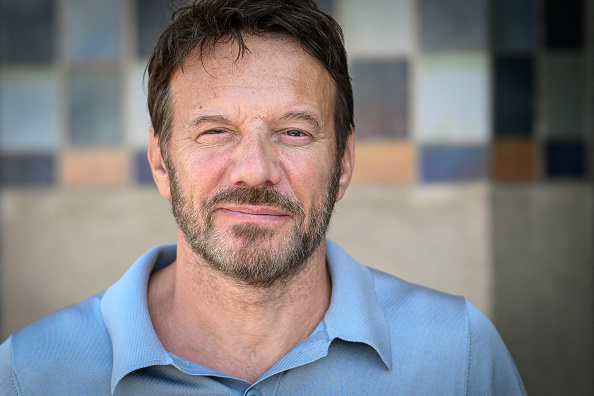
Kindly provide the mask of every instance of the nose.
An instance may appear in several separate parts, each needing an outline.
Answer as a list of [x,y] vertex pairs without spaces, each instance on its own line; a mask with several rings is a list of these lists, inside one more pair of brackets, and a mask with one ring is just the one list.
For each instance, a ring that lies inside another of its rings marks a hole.
[[234,150],[231,167],[230,176],[230,182],[235,185],[242,186],[251,186],[253,187],[266,185],[270,186],[278,184],[282,177],[282,171],[280,167],[277,149],[272,141],[270,141],[264,137],[249,135],[244,135]]

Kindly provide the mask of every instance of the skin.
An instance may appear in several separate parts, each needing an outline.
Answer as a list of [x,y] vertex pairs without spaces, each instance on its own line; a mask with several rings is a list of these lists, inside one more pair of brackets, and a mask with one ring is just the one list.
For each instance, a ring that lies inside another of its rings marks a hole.
[[[189,61],[172,76],[173,126],[169,154],[183,192],[202,205],[210,194],[235,186],[269,186],[298,200],[308,214],[314,205],[321,205],[335,162],[335,142],[333,116],[334,84],[324,67],[293,41],[282,37],[247,37],[245,41],[250,51],[237,60],[237,44],[221,44],[202,61]],[[164,347],[170,352],[228,375],[253,383],[288,352],[311,334],[326,312],[330,303],[331,283],[325,260],[325,245],[323,241],[296,275],[288,280],[265,288],[246,285],[213,269],[194,253],[178,228],[177,261],[151,276],[148,288],[148,306],[155,330]],[[223,204],[213,211],[214,227],[224,231],[236,224],[253,223],[274,229],[274,236],[259,243],[262,249],[279,243],[295,229],[293,215],[265,206]],[[161,155],[158,142],[151,128],[148,155],[156,183],[162,196],[171,200],[170,177]],[[337,200],[341,199],[349,185],[354,163],[354,143],[351,133],[343,159]],[[228,234],[222,242],[232,249],[242,243],[241,239]]]

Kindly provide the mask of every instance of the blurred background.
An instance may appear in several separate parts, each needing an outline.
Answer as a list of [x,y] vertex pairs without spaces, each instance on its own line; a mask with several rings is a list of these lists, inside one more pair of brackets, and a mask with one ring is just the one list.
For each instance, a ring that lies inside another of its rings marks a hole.
[[[594,105],[594,1],[582,0],[327,0],[317,2],[343,26],[355,91],[357,159],[352,187],[337,207],[329,235],[359,261],[405,279],[467,297],[493,320],[516,361],[530,395],[590,395],[594,393],[593,159]],[[152,246],[175,241],[175,227],[167,201],[158,196],[145,158],[149,121],[142,75],[152,47],[169,16],[169,0],[0,0],[0,340],[47,313],[100,292],[119,278],[137,257]]]

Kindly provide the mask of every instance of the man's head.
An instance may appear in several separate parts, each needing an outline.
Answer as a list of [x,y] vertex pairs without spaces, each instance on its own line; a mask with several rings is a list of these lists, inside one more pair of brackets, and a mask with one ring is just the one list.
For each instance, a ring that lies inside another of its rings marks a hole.
[[[343,196],[350,179],[353,158],[352,111],[345,111],[343,104],[352,109],[352,95],[339,29],[310,2],[297,3],[305,7],[299,11],[291,2],[266,1],[236,1],[236,8],[230,8],[230,1],[200,3],[177,12],[173,23],[185,33],[173,32],[168,28],[159,42],[149,65],[149,102],[154,130],[149,142],[149,159],[161,194],[172,200],[173,212],[186,244],[210,266],[233,278],[252,285],[269,286],[296,273],[319,246],[325,234],[335,201]],[[170,73],[154,67],[159,59],[168,69],[178,64]],[[173,48],[182,48],[183,55],[176,64]],[[318,41],[306,36],[318,28],[327,30],[315,33]],[[347,86],[342,94],[337,82],[341,77]],[[315,51],[331,54],[320,60]],[[297,22],[315,24],[316,28],[300,26]],[[196,33],[206,29],[215,37]],[[340,48],[321,50],[332,43]],[[337,42],[327,40],[328,35],[334,35]],[[335,62],[338,53],[344,62]],[[189,45],[187,35],[194,37]],[[217,32],[216,23],[223,26]],[[155,89],[161,83],[161,92]]]
[[172,115],[170,92],[170,80],[176,70],[182,67],[187,58],[191,55],[197,60],[209,55],[217,44],[235,41],[238,45],[238,59],[249,50],[243,39],[245,34],[258,36],[281,35],[291,38],[323,65],[334,81],[336,88],[334,102],[334,122],[335,126],[337,163],[340,163],[345,148],[347,137],[354,131],[353,97],[341,27],[330,17],[318,9],[314,0],[205,0],[196,1],[175,11],[172,17],[172,22],[165,30],[157,42],[147,67],[148,81],[148,106],[154,132],[158,136],[163,155],[167,157],[167,146],[171,135]]

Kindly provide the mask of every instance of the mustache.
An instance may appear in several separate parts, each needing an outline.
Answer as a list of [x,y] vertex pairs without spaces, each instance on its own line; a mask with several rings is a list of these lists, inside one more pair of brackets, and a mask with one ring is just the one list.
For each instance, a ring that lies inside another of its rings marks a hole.
[[217,192],[209,198],[203,208],[206,213],[211,213],[216,206],[227,203],[234,204],[269,206],[278,208],[287,213],[299,216],[305,216],[305,211],[300,202],[293,198],[276,190],[274,187],[259,187],[239,186]]

